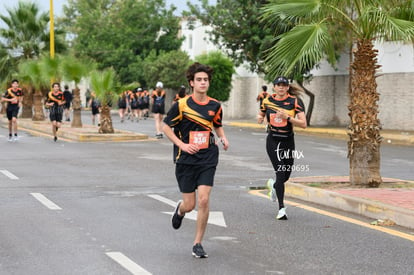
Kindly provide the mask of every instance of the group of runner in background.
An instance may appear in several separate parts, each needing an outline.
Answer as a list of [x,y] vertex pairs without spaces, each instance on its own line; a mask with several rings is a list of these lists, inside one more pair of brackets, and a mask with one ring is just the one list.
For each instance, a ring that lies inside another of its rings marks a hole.
[[[118,105],[120,121],[123,122],[127,119],[133,122],[138,122],[142,119],[148,119],[151,110],[155,121],[156,138],[163,138],[162,127],[163,118],[166,112],[165,107],[166,93],[161,82],[157,82],[154,89],[150,92],[146,89],[138,87],[133,90],[124,91],[119,95]],[[52,128],[55,142],[58,139],[56,133],[61,126],[62,121],[70,122],[70,113],[73,94],[69,89],[68,85],[65,85],[62,93],[60,83],[54,83],[50,93],[48,93],[45,100],[45,106],[46,112],[52,123]],[[18,113],[21,108],[23,94],[22,90],[19,86],[18,80],[13,80],[11,87],[0,100],[8,103],[8,111],[10,134],[9,141],[13,141],[18,139],[17,130],[17,119]],[[100,126],[100,114],[101,104],[94,92],[88,90],[86,94],[86,102],[85,106],[91,109],[92,115],[92,124]],[[186,88],[183,84],[174,97],[173,102],[177,101],[187,95]]]
[[122,92],[118,100],[119,117],[122,123],[126,119],[130,120],[133,122],[139,122],[139,120],[148,118],[149,114],[150,98],[150,93],[146,89],[144,90],[141,88],[137,88],[135,89]]
[[[163,87],[163,82],[157,82],[154,89],[150,92],[146,89],[138,88],[122,92],[118,101],[118,110],[121,123],[128,119],[132,122],[139,122],[139,120],[148,118],[150,113],[150,105],[155,122],[155,126],[156,132],[155,137],[159,139],[163,138],[162,127],[162,121],[166,112],[165,107],[166,93]],[[173,100],[174,102],[186,96],[186,88],[183,84]]]

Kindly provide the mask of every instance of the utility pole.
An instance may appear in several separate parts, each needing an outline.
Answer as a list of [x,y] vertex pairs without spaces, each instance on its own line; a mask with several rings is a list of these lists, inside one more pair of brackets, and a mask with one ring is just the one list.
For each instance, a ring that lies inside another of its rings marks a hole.
[[54,36],[54,19],[53,4],[53,0],[50,0],[50,57],[53,59],[55,55],[55,51]]

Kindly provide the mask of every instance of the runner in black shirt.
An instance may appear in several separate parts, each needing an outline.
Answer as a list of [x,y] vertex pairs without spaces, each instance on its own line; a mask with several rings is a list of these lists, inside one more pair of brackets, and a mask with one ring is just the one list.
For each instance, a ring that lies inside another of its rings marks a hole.
[[[7,90],[4,94],[1,100],[7,102],[7,107],[6,112],[8,120],[8,124],[9,134],[8,141],[18,141],[18,136],[17,132],[18,128],[17,123],[17,117],[21,106],[23,101],[23,92],[19,86],[19,82],[17,79],[13,79],[11,85],[12,87]],[[13,135],[13,130],[14,132],[14,138]]]
[[216,100],[207,96],[207,92],[209,87],[213,71],[211,67],[194,62],[187,71],[187,79],[193,90],[193,95],[181,99],[172,106],[164,120],[163,130],[165,134],[174,144],[174,158],[176,165],[176,176],[183,199],[178,202],[172,218],[172,227],[177,230],[180,226],[185,214],[192,211],[196,206],[197,200],[198,210],[196,232],[192,253],[195,258],[204,258],[208,257],[201,244],[205,231],[209,214],[209,198],[218,161],[218,149],[213,132],[215,131],[225,150],[227,150],[229,145],[222,126],[222,111],[221,104]]
[[48,93],[48,99],[46,103],[46,105],[50,107],[50,120],[52,123],[52,132],[54,136],[54,140],[56,143],[57,139],[57,132],[61,125],[63,114],[63,107],[65,103],[65,99],[62,91],[60,91],[60,84],[58,83],[53,83],[52,85],[52,89],[53,90]]
[[286,210],[284,204],[284,200],[285,182],[289,179],[294,161],[293,154],[295,148],[293,126],[297,126],[303,128],[307,126],[303,103],[300,99],[292,94],[296,91],[290,86],[287,77],[279,77],[274,80],[273,94],[263,99],[258,117],[258,123],[263,123],[265,116],[269,124],[267,140],[266,141],[266,149],[275,171],[276,175],[276,182],[272,179],[268,181],[268,187],[270,191],[269,195],[273,201],[278,200],[279,206],[278,214],[276,218],[279,220],[287,220]]

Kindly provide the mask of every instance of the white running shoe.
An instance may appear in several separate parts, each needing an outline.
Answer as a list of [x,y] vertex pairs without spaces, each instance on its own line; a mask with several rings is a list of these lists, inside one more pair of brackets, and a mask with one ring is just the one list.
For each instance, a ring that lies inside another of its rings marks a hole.
[[277,220],[287,220],[286,208],[281,208],[278,213],[277,218],[276,216]]
[[275,182],[273,179],[269,179],[267,182],[267,187],[269,191],[268,194],[269,198],[274,202],[278,201],[277,200],[276,191],[274,187],[273,186]]
[[11,136],[8,137],[8,142],[13,142],[13,137]]

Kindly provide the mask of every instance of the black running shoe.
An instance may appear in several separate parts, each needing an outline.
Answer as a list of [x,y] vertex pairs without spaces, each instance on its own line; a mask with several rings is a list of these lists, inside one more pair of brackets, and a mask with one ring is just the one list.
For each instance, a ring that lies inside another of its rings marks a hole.
[[56,142],[58,138],[55,136],[54,138],[54,142]]
[[194,245],[192,251],[192,255],[196,258],[208,258],[208,256],[206,252],[204,250],[201,244],[202,243],[198,243]]
[[178,215],[178,211],[179,207],[182,202],[182,200],[179,200],[176,207],[172,217],[172,227],[175,229],[179,229],[182,223],[182,221],[185,215],[182,216]]

